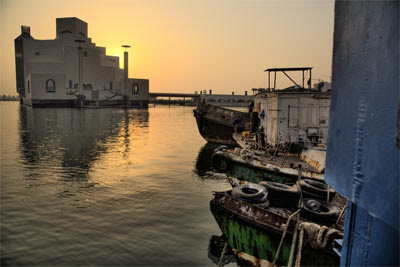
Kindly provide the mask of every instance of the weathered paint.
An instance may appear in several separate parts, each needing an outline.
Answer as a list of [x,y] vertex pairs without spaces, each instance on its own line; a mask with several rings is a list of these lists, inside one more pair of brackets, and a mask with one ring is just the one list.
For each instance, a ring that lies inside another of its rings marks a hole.
[[233,110],[221,107],[218,107],[201,102],[198,106],[194,111],[194,116],[195,116],[199,132],[203,138],[210,142],[227,145],[236,145],[236,141],[233,139],[232,135],[234,132],[234,128],[233,121],[236,119],[241,118],[241,120],[237,126],[237,131],[240,132],[248,128],[249,118],[247,113]]
[[329,113],[330,97],[329,93],[323,92],[311,92],[307,91],[299,92],[286,92],[285,89],[256,95],[255,100],[255,104],[256,110],[260,113],[264,113],[265,116],[260,117],[260,122],[264,130],[265,138],[267,143],[273,146],[279,144],[293,142],[298,142],[300,138],[309,146],[315,146],[319,143],[325,143],[328,130]]
[[[282,157],[274,157],[252,156],[254,157],[244,159],[236,152],[232,150],[225,151],[219,151],[214,153],[223,155],[230,160],[230,167],[227,171],[227,175],[240,179],[244,178],[253,179],[255,182],[259,179],[279,182],[294,181],[298,178],[298,165],[302,164],[302,177],[320,180],[324,180],[324,174],[320,172],[305,162],[303,162],[297,157],[287,157],[286,160]],[[294,166],[289,166],[291,161]]]
[[396,143],[399,97],[399,23],[399,1],[336,1],[335,12],[334,46],[332,72],[332,95],[326,167],[326,182],[350,200],[346,218],[346,233],[343,245],[343,258],[342,265],[347,266],[399,265],[399,150]]
[[[221,230],[225,236],[229,245],[233,248],[239,251],[267,261],[272,262],[277,251],[281,237],[281,235],[265,229],[257,228],[246,222],[240,219],[232,213],[227,213],[211,206],[211,210]],[[315,250],[306,245],[304,245],[302,252],[302,266],[337,266],[339,263],[339,258],[336,254]],[[287,235],[282,246],[280,254],[277,261],[277,265],[287,265],[290,253],[291,245],[291,235]]]
[[244,165],[236,164],[232,163],[231,167],[227,172],[228,177],[233,177],[241,180],[245,180],[254,183],[258,183],[262,181],[270,181],[282,183],[290,183],[294,181],[294,178],[289,177],[280,175],[277,173],[273,174],[264,170],[262,170]]

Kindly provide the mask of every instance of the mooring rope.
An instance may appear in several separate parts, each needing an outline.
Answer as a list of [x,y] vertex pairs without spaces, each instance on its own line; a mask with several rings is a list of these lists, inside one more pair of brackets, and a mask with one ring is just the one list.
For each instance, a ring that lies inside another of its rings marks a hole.
[[225,242],[220,258],[219,257],[218,267],[221,267],[223,264],[224,255],[225,255],[227,248],[228,243],[226,242]]
[[300,224],[300,231],[299,235],[298,248],[296,258],[295,267],[300,267],[301,265],[301,260],[303,244],[304,232],[304,228],[302,224]]
[[291,247],[290,254],[287,267],[291,267],[293,262],[294,253],[297,240],[298,231],[299,223],[297,223],[295,229],[295,230],[292,241]]
[[272,263],[272,267],[273,265],[274,267],[277,260],[280,253],[281,248],[288,228],[291,220],[293,217],[299,213],[301,209],[298,209],[298,210],[289,216],[286,223],[285,228],[280,241],[278,248],[273,261]]

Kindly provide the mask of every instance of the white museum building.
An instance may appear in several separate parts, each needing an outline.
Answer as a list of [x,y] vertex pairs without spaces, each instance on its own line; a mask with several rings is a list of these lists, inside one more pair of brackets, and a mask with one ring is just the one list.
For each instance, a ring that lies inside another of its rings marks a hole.
[[48,40],[36,40],[30,34],[30,27],[21,25],[21,35],[15,39],[15,53],[17,90],[23,104],[31,106],[120,106],[147,107],[149,98],[149,79],[128,78],[128,51],[124,52],[124,69],[119,69],[119,56],[106,56],[106,48],[97,46],[88,36],[88,27],[87,23],[75,17],[56,19],[56,38]]

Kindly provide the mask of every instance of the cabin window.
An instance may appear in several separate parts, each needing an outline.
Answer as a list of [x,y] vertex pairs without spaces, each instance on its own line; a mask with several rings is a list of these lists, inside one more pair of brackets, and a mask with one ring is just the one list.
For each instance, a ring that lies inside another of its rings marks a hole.
[[110,82],[109,85],[109,89],[112,90],[113,88],[113,82]]
[[139,92],[139,87],[137,83],[133,83],[132,86],[132,93],[134,94],[138,94]]
[[35,56],[39,56],[40,54],[40,52],[35,52]]
[[69,80],[69,87],[68,88],[72,89],[73,84],[72,80]]
[[83,84],[83,89],[86,90],[92,90],[93,88],[91,84],[90,83],[88,84]]
[[30,92],[30,82],[28,79],[27,84],[27,88],[29,94]]
[[55,91],[55,83],[53,79],[48,79],[46,82],[46,92],[50,93],[54,93]]
[[87,57],[88,56],[88,52],[86,51],[84,51],[83,54],[84,57]]

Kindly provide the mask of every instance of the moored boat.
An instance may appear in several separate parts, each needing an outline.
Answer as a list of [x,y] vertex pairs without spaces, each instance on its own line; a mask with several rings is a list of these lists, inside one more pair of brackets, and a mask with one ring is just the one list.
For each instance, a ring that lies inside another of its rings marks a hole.
[[239,148],[231,149],[216,149],[212,155],[212,159],[214,167],[217,171],[227,173],[228,176],[240,179],[244,179],[248,181],[258,183],[265,180],[284,183],[296,181],[300,171],[302,177],[323,181],[324,177],[323,171],[319,170],[309,163],[300,159],[302,158],[298,155],[269,156],[265,151],[244,149]]
[[[291,215],[295,213],[296,209],[288,209],[262,205],[255,203],[251,203],[237,197],[230,191],[224,192],[215,192],[214,197],[210,203],[210,208],[229,246],[241,253],[245,253],[261,260],[265,260],[271,263],[275,260],[276,265],[287,265],[290,259],[294,261],[291,251],[293,241],[293,235],[299,235],[298,226],[302,225],[304,234],[302,243],[298,243],[296,249],[301,255],[301,266],[337,266],[340,262],[340,257],[333,250],[334,244],[333,240],[343,236],[342,226],[338,226],[332,221],[317,222],[306,213],[300,212],[298,217],[293,216],[293,219],[287,220]],[[329,214],[335,214],[335,218],[339,216],[338,210],[331,205],[325,205],[324,207],[333,207]],[[312,212],[316,214],[319,212]]]
[[193,110],[196,120],[199,131],[202,137],[209,142],[233,146],[237,144],[231,135],[236,131],[241,132],[249,128],[249,117],[248,113],[215,106],[201,102],[196,109]]

